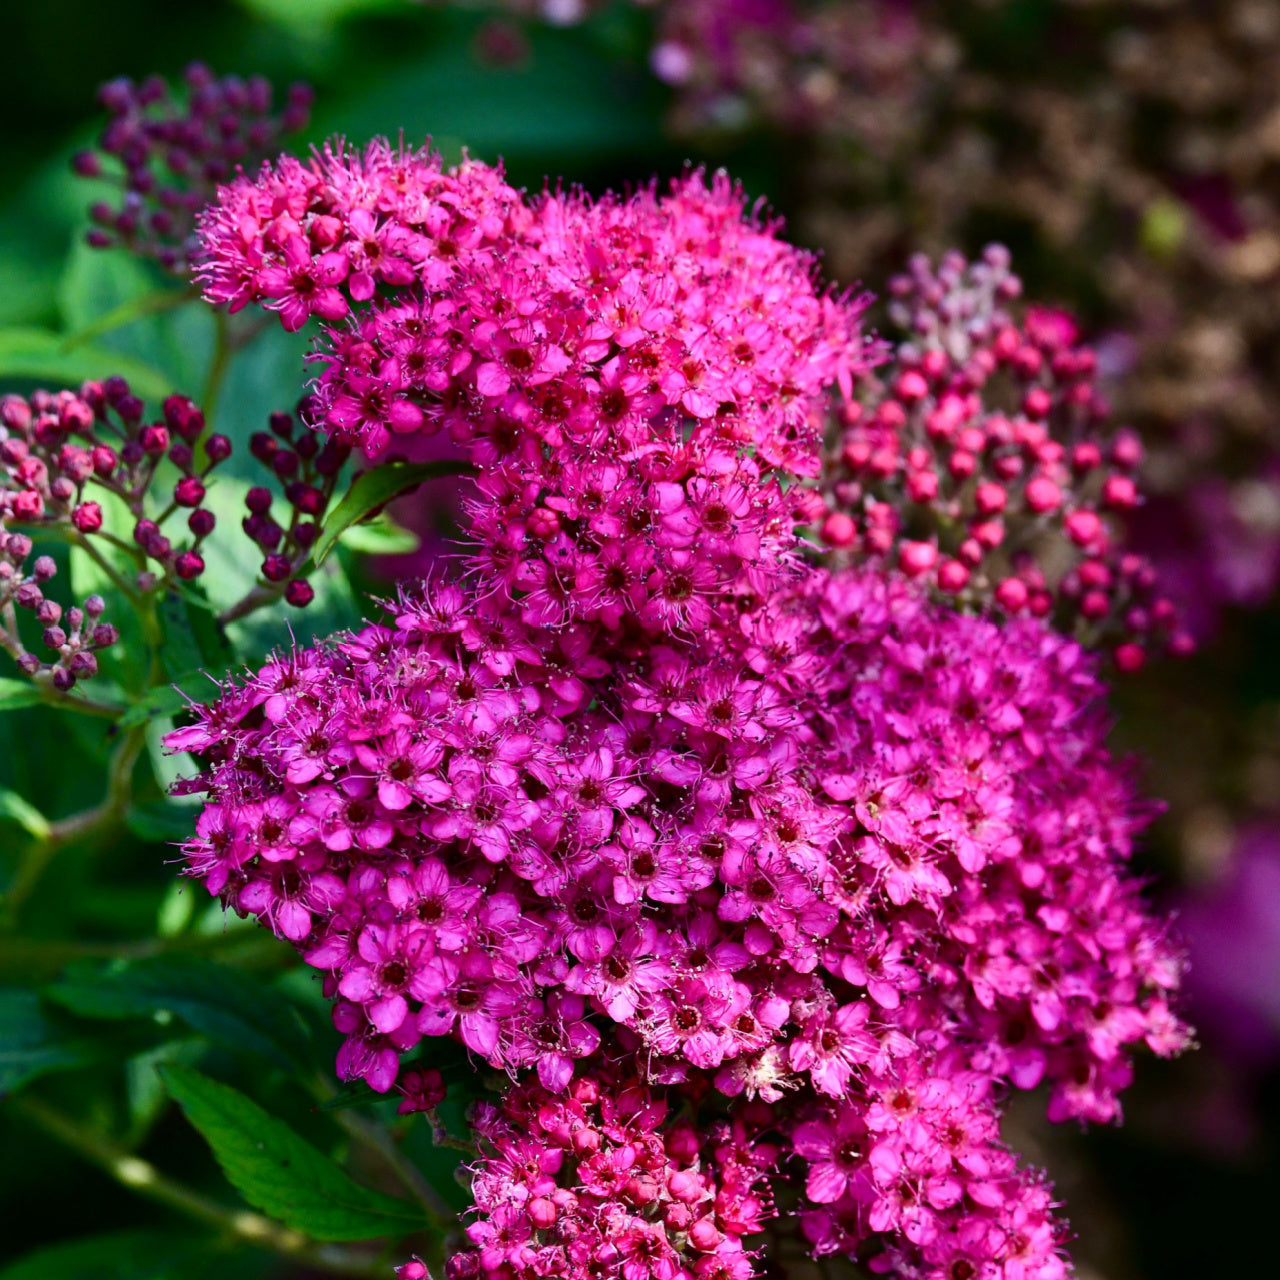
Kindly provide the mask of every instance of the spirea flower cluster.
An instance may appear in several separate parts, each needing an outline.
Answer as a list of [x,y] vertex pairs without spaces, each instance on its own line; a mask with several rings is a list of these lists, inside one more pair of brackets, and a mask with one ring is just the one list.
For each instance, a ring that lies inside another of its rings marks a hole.
[[807,260],[751,217],[728,182],[695,177],[621,201],[548,194],[527,202],[491,169],[375,145],[362,155],[336,150],[235,182],[203,221],[205,288],[219,302],[266,302],[291,328],[321,318],[315,418],[377,459],[393,438],[446,430],[479,466],[466,576],[405,589],[389,621],[277,659],[224,691],[167,741],[201,763],[186,789],[207,797],[186,858],[213,894],[289,939],[322,975],[344,1041],[338,1071],[389,1091],[406,1056],[420,1052],[402,1086],[408,1110],[438,1099],[429,1041],[447,1035],[516,1083],[477,1115],[476,1214],[452,1277],[747,1276],[775,1203],[785,1204],[815,1255],[842,1251],[900,1276],[1054,1278],[1065,1271],[1049,1190],[1001,1145],[996,1102],[1007,1088],[1048,1084],[1053,1118],[1115,1119],[1135,1048],[1174,1053],[1187,1036],[1170,1007],[1180,961],[1123,867],[1147,814],[1107,747],[1095,660],[1038,619],[964,615],[878,555],[828,569],[811,563],[798,529],[822,516],[822,437],[833,389],[853,420],[853,388],[879,354],[858,329],[864,301],[820,293]]
[[976,264],[953,252],[936,269],[921,255],[890,285],[892,318],[907,334],[889,365],[867,380],[867,395],[840,408],[823,483],[832,506],[821,528],[828,545],[892,559],[904,574],[927,581],[961,605],[992,605],[1008,616],[1046,616],[1093,639],[1110,638],[1120,670],[1137,670],[1152,646],[1187,654],[1194,646],[1148,560],[1124,550],[1120,520],[1141,503],[1137,473],[1143,449],[1132,431],[1106,432],[1109,409],[1096,385],[1096,359],[1067,313],[1033,306],[1018,325],[1007,308],[1022,291],[1003,246],[991,246]]
[[447,430],[480,469],[480,500],[470,514],[486,572],[537,625],[630,618],[651,631],[706,624],[710,609],[750,572],[773,575],[790,565],[792,526],[812,517],[814,493],[784,490],[781,475],[817,475],[824,389],[836,382],[847,395],[874,353],[857,328],[866,299],[832,297],[814,288],[812,260],[777,239],[773,226],[744,218],[744,196],[724,178],[688,177],[663,198],[648,190],[627,201],[549,194],[527,205],[493,169],[471,162],[448,174],[431,153],[399,153],[376,143],[363,154],[331,149],[309,165],[286,159],[256,180],[235,183],[203,222],[208,253],[200,270],[210,298],[237,306],[264,300],[293,329],[312,316],[351,324],[329,330],[317,386],[317,411],[328,429],[376,459],[399,437]]

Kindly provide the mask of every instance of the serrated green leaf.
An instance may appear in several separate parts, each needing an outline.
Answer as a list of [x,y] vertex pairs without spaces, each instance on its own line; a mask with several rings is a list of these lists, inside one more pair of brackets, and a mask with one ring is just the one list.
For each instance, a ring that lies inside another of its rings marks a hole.
[[[96,1235],[37,1249],[0,1269],[0,1280],[196,1280],[226,1267],[226,1259],[213,1243],[189,1231],[179,1236],[150,1231],[135,1230]],[[236,1272],[241,1275],[241,1267],[237,1261]]]
[[136,393],[148,399],[161,399],[172,391],[172,383],[163,372],[133,357],[92,345],[80,346],[70,351],[63,350],[63,336],[46,330],[26,327],[0,328],[0,377],[48,380],[59,385],[76,385],[85,380],[117,374],[125,378]]
[[28,681],[5,677],[0,679],[0,711],[15,710],[39,704],[44,700],[39,689]]
[[210,1145],[227,1178],[252,1206],[319,1240],[334,1241],[371,1239],[406,1234],[428,1226],[422,1212],[408,1203],[365,1188],[352,1181],[337,1164],[240,1092],[190,1069],[170,1064],[160,1069],[166,1087]]
[[356,477],[347,493],[326,518],[313,553],[313,562],[318,566],[323,563],[339,540],[352,526],[376,513],[388,502],[427,481],[444,476],[475,474],[469,463],[452,460],[437,460],[423,463],[398,462],[385,464]]
[[72,1069],[86,1064],[95,1056],[91,1046],[81,1039],[64,1032],[42,1007],[36,992],[18,988],[0,988],[0,1097],[49,1072]]
[[49,822],[39,810],[18,793],[8,789],[0,788],[0,818],[7,818],[16,822],[38,840],[46,838],[50,831]]
[[176,1017],[201,1034],[234,1051],[264,1057],[282,1066],[298,1068],[308,1062],[309,1029],[295,1005],[278,991],[240,971],[196,956],[172,955],[120,962],[104,967],[74,966],[63,980],[46,990],[48,998],[81,1016],[93,1018]]

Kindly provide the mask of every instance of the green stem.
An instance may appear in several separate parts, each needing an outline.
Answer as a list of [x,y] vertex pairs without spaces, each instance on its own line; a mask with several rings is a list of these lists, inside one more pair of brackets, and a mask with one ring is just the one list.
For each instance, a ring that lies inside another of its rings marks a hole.
[[278,602],[283,596],[283,583],[278,585],[265,586],[260,584],[253,587],[238,601],[220,613],[217,619],[220,624],[225,625],[243,618],[268,605]]
[[3,915],[0,919],[0,927],[11,929],[16,925],[19,912],[59,850],[72,841],[91,839],[118,826],[122,821],[131,796],[133,770],[145,742],[146,726],[136,726],[123,735],[114,751],[109,765],[106,794],[98,805],[74,815],[49,823],[47,832],[27,848],[3,900]]
[[228,1207],[171,1178],[152,1165],[29,1094],[10,1101],[15,1111],[36,1127],[98,1167],[123,1186],[221,1232],[237,1242],[263,1249],[336,1275],[384,1278],[388,1270],[378,1259],[352,1250],[319,1244],[303,1234],[249,1210]]
[[215,337],[214,348],[203,390],[200,405],[207,421],[213,422],[217,402],[233,350],[228,314],[219,308],[213,311],[215,326]]

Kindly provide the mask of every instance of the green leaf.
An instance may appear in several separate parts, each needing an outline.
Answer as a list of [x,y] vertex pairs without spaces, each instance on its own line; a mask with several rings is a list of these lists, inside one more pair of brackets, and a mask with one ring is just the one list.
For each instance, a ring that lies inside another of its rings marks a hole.
[[142,724],[156,716],[171,715],[186,708],[191,700],[198,700],[201,696],[210,697],[216,689],[214,681],[202,670],[188,671],[174,679],[173,684],[155,688],[133,703],[118,721],[120,727],[127,728]]
[[134,392],[148,399],[161,399],[173,390],[170,379],[159,370],[133,357],[91,345],[80,346],[70,351],[63,350],[63,337],[50,331],[26,327],[0,328],[0,377],[47,380],[62,385],[75,385],[85,380],[117,374],[126,378]]
[[322,32],[350,17],[391,11],[402,8],[404,0],[240,0],[241,5],[260,18],[289,29],[297,35],[307,38],[314,36],[318,27]]
[[343,534],[354,525],[376,513],[390,500],[410,491],[426,481],[444,476],[474,474],[474,469],[468,463],[452,460],[438,460],[424,463],[389,463],[363,473],[356,477],[347,493],[326,519],[313,553],[313,561],[317,566],[323,563]]
[[196,301],[200,295],[193,289],[180,289],[171,287],[152,291],[129,298],[86,324],[83,328],[64,337],[62,341],[63,352],[69,352],[101,336],[145,318],[163,313]]
[[47,1014],[35,992],[16,988],[0,988],[0,1097],[49,1072],[72,1069],[89,1063],[95,1055],[87,1043],[64,1032]]
[[0,679],[0,711],[15,710],[39,704],[44,701],[40,690],[29,681],[5,677]]
[[342,545],[353,551],[371,555],[385,555],[409,553],[417,550],[422,542],[418,534],[399,525],[384,511],[366,522],[352,525],[341,534],[339,540]]
[[38,840],[46,839],[50,832],[50,824],[42,813],[18,793],[8,789],[0,788],[0,818],[9,818],[21,825],[26,831]]
[[[174,843],[182,841],[192,835],[199,811],[199,805],[181,804],[172,801],[161,801],[156,803],[131,805],[126,812],[125,821],[126,828],[141,840],[151,843]],[[189,902],[193,887],[192,882],[186,882],[187,897],[183,900]]]
[[[134,1230],[92,1236],[36,1249],[0,1270],[0,1280],[195,1280],[225,1269],[227,1260],[210,1241],[190,1232],[174,1235],[152,1231]],[[237,1259],[236,1272],[241,1275],[241,1264]]]
[[[198,584],[184,584],[181,594],[169,594],[159,604],[159,613],[164,632],[162,656],[166,670],[174,681],[184,680],[202,671],[218,674],[226,670],[235,660],[234,652],[213,611],[207,595]],[[168,709],[176,710],[186,703],[181,702]],[[208,692],[209,681],[204,682]]]
[[306,1065],[309,1053],[308,1027],[294,1004],[281,993],[242,972],[196,956],[173,955],[119,962],[100,968],[87,965],[74,966],[63,980],[45,991],[48,998],[82,1016],[105,1019],[149,1017],[159,1020],[177,1017],[193,1029],[232,1050],[262,1056],[286,1068]]
[[407,1203],[357,1185],[334,1162],[240,1092],[188,1068],[170,1065],[159,1068],[167,1089],[209,1143],[226,1176],[250,1205],[321,1241],[361,1240],[403,1235],[428,1225],[422,1213]]
[[[154,267],[132,254],[95,250],[83,242],[72,246],[60,284],[58,300],[66,331],[59,343],[64,348],[71,343],[73,355],[86,348],[74,346],[76,336],[96,330],[100,339],[98,349],[107,352],[106,360],[132,359],[161,372],[173,390],[194,396],[200,394],[212,348],[215,322],[211,308],[197,304],[189,291],[179,291],[193,306],[152,307],[143,301],[154,297],[165,279]],[[118,322],[121,313],[136,312],[124,322]],[[175,290],[161,287],[166,296]]]

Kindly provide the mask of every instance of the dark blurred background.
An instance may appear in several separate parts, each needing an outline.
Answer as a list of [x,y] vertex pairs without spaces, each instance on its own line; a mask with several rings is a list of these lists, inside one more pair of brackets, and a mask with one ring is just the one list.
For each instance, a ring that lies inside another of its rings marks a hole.
[[[627,3],[607,4],[571,27],[496,16],[491,9],[382,0],[210,0],[196,7],[157,0],[44,0],[5,6],[0,147],[0,326],[56,324],[62,263],[84,228],[83,200],[66,160],[96,134],[96,86],[117,75],[177,77],[189,61],[316,87],[313,139],[401,132],[414,143],[431,134],[447,156],[503,157],[516,182],[532,187],[560,179],[597,191],[675,174],[688,162],[723,165],[769,201],[837,271],[879,289],[910,246],[978,249],[993,234],[1010,241],[1032,297],[1073,308],[1139,390],[1116,396],[1152,442],[1157,492],[1143,534],[1205,611],[1200,657],[1147,672],[1117,694],[1118,744],[1142,755],[1149,790],[1170,800],[1144,854],[1156,897],[1181,909],[1194,959],[1193,1014],[1202,1026],[1202,1049],[1175,1063],[1141,1060],[1123,1128],[1085,1133],[1046,1126],[1036,1097],[1013,1100],[1009,1140],[1051,1173],[1078,1238],[1072,1247],[1081,1277],[1146,1280],[1256,1273],[1270,1255],[1270,1211],[1280,1197],[1280,620],[1270,566],[1280,540],[1272,467],[1277,452],[1275,269],[1261,260],[1275,167],[1197,153],[1193,144],[1280,126],[1280,88],[1272,5],[1187,4],[1079,5],[1038,0],[919,6],[950,46],[922,41],[919,75],[862,88],[882,110],[917,120],[916,132],[885,140],[848,124],[841,135],[768,112],[700,117],[650,70],[656,15]],[[135,1198],[0,1111],[0,1269],[35,1246],[94,1232],[179,1221]],[[204,1177],[209,1156],[190,1128],[162,1122],[147,1146],[156,1162]],[[1255,585],[1248,591],[1213,588],[1197,555],[1211,540]],[[1209,65],[1167,57],[1161,92],[1128,75],[1135,58],[1191,48]],[[1125,113],[1124,147],[1099,161],[1091,121]],[[159,874],[147,854],[122,856],[116,872],[151,886]],[[1244,232],[1221,212],[1220,168]],[[1178,373],[1206,392],[1202,402],[1178,398]],[[1200,93],[1204,109],[1182,133],[1179,113]],[[1007,185],[976,198],[993,172]],[[1076,223],[1061,223],[1072,200],[1081,205]],[[1237,89],[1205,89],[1214,74]]]

